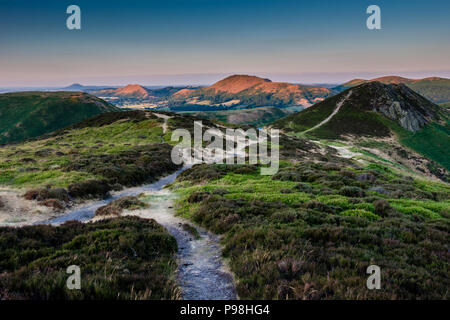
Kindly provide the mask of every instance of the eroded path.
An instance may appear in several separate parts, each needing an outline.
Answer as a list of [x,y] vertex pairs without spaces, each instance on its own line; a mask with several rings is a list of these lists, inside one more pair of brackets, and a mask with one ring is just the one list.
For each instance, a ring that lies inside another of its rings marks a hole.
[[328,117],[318,124],[317,125],[302,132],[302,134],[304,134],[314,130],[322,126],[327,123],[337,114],[344,103],[350,96],[352,93],[351,89],[348,94],[340,101],[336,104],[336,107],[333,111]]
[[168,120],[173,117],[171,117],[167,115],[155,112],[152,114],[164,120],[163,125],[162,123],[163,134],[166,134],[168,129]]
[[[186,220],[173,214],[173,202],[176,197],[170,190],[160,190],[158,191],[146,192],[146,198],[152,207],[137,211],[130,212],[130,214],[149,219],[153,219],[162,225],[176,238],[178,245],[178,255],[179,269],[177,275],[182,292],[183,299],[192,300],[225,300],[236,299],[233,277],[226,267],[221,257],[221,249],[218,236],[212,234],[201,228],[194,226]],[[196,240],[194,235],[183,228],[183,224],[188,224],[193,227],[199,232],[200,238]]]
[[[114,200],[124,196],[134,196],[144,193],[151,208],[134,211],[128,211],[128,215],[135,215],[149,219],[153,219],[163,226],[176,238],[178,245],[178,263],[179,267],[177,276],[182,293],[182,298],[192,300],[224,300],[237,299],[233,276],[227,269],[225,263],[222,259],[220,240],[218,236],[212,234],[201,228],[194,226],[186,220],[175,215],[174,202],[177,195],[163,187],[174,181],[179,173],[186,169],[186,167],[173,174],[163,178],[155,183],[134,188],[130,188],[114,194],[107,199],[94,202],[84,206],[57,218],[41,222],[38,224],[52,224],[57,225],[70,220],[86,221],[95,221],[95,210],[101,206],[105,205]],[[183,228],[183,224],[189,224],[199,232],[201,238],[197,239]]]

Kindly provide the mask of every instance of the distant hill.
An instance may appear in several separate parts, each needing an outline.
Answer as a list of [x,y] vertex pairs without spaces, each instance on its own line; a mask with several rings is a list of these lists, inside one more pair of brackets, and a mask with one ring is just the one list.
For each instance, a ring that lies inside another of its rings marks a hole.
[[49,132],[62,128],[99,114],[119,110],[116,107],[98,98],[86,93],[78,92],[20,92],[18,93],[12,93],[0,94],[0,144],[4,144],[12,142],[18,142],[30,138],[36,137]]
[[395,76],[387,76],[369,80],[359,79],[355,79],[334,88],[333,89],[340,92],[363,83],[377,81],[386,84],[399,84],[401,83],[406,85],[418,93],[435,103],[441,103],[450,102],[450,79],[435,77],[431,77],[420,79],[411,79]]
[[131,84],[121,88],[115,90],[115,94],[118,96],[125,97],[129,97],[145,99],[149,96],[149,91],[145,88],[137,84]]
[[136,84],[130,84],[124,87],[115,89],[105,89],[93,91],[91,93],[97,96],[113,97],[126,98],[145,99],[149,97],[149,90],[140,85]]
[[166,98],[170,96],[175,93],[185,90],[194,90],[184,87],[171,87],[173,86],[163,87],[151,88],[136,84],[130,84],[124,87],[116,88],[105,88],[98,90],[88,90],[89,93],[97,96],[112,97],[136,99]]
[[81,91],[86,92],[91,90],[95,90],[110,89],[110,87],[106,86],[87,86],[77,83],[75,83],[71,85],[66,87],[61,88],[60,91]]
[[324,99],[332,95],[334,92],[328,88],[309,86],[279,82],[272,82],[271,80],[247,75],[233,75],[222,80],[206,88],[194,89],[185,89],[173,94],[171,99],[172,105],[207,105],[216,106],[220,105],[227,106],[239,105],[248,106],[290,106],[297,105],[307,107]]
[[359,137],[363,136],[374,137],[388,137],[394,132],[403,144],[436,161],[450,170],[450,151],[448,147],[450,143],[450,117],[445,108],[440,107],[429,101],[403,84],[384,84],[380,82],[367,82],[336,95],[305,110],[274,122],[272,126],[281,129],[286,132],[305,133],[319,138],[328,139],[343,138],[350,135]]
[[65,89],[68,91],[82,91],[86,88],[84,86],[78,83],[75,83],[69,86],[64,88]]

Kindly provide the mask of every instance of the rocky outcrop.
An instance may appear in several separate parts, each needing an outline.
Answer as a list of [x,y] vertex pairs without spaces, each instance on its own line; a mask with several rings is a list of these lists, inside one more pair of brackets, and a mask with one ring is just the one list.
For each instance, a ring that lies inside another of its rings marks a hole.
[[385,84],[378,82],[372,82],[361,85],[353,90],[363,92],[368,103],[365,107],[372,111],[380,113],[391,120],[395,121],[406,130],[414,132],[419,130],[426,124],[437,119],[436,105],[402,84]]

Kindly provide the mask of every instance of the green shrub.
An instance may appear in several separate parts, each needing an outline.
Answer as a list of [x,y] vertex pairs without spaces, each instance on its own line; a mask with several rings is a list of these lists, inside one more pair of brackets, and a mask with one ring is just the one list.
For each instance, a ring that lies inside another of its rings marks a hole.
[[365,196],[365,192],[361,188],[352,186],[345,186],[340,189],[339,194],[349,197],[363,197]]
[[382,217],[385,217],[391,212],[392,208],[389,203],[389,202],[383,199],[379,199],[379,200],[374,201],[373,205],[374,207],[374,212],[378,215]]
[[428,209],[422,207],[416,206],[411,206],[409,207],[398,207],[397,209],[401,212],[405,214],[411,215],[415,214],[423,216],[429,218],[434,218],[434,219],[442,217],[440,215]]
[[[175,239],[161,226],[154,221],[132,217],[110,219],[86,224],[72,221],[57,227],[44,225],[15,228],[0,228],[0,299],[59,300],[63,299],[88,300],[118,299],[175,299],[180,297],[180,291],[175,282],[177,244]],[[66,285],[67,277],[66,268],[71,265],[78,265],[82,271],[81,290],[69,290]]]
[[374,204],[370,203],[362,202],[364,203],[357,203],[353,205],[353,208],[358,209],[362,209],[367,211],[374,212],[375,210]]
[[312,192],[312,187],[305,183],[300,183],[296,185],[295,185],[293,189],[297,191],[304,192],[308,192],[306,193]]
[[[369,186],[369,181],[360,181],[331,172],[307,184],[291,181],[300,178],[303,182],[305,172],[315,172],[320,176],[325,165],[300,162],[297,157],[295,164],[285,163],[282,172],[276,179],[257,177],[253,174],[237,175],[228,171],[221,179],[208,181],[200,186],[191,187],[191,183],[174,184],[183,195],[179,211],[185,215],[184,206],[188,206],[190,213],[186,215],[209,230],[223,235],[224,255],[229,260],[231,269],[239,280],[236,286],[239,296],[245,299],[444,299],[448,296],[447,275],[449,260],[447,255],[448,231],[448,221],[444,219],[429,220],[418,214],[410,216],[402,214],[391,208],[421,206],[436,213],[447,211],[448,204],[430,200],[426,201],[383,199],[387,194],[361,198],[363,189],[356,184]],[[365,289],[366,269],[373,261],[387,269],[384,275],[384,290],[370,290]],[[211,192],[220,186],[230,192],[224,196],[212,194],[202,202],[191,204],[187,202],[189,195],[199,191]],[[323,181],[338,182],[352,188],[344,195],[335,195],[336,191],[324,187]],[[390,173],[372,173],[385,188],[389,187]],[[285,194],[283,189],[306,192],[310,192]],[[277,202],[289,198],[290,201]]]
[[328,213],[334,213],[334,210],[329,206],[320,202],[316,201],[308,201],[310,202],[306,202],[305,205],[306,208],[315,210]]
[[183,223],[182,226],[182,228],[186,231],[196,239],[198,239],[197,240],[201,238],[201,236],[197,229],[189,224],[185,223]]
[[197,203],[202,201],[206,199],[210,196],[210,194],[209,192],[197,191],[199,192],[195,192],[189,195],[188,199],[187,197],[187,202],[190,203]]
[[95,215],[119,215],[125,210],[136,210],[142,208],[147,208],[149,205],[145,203],[138,199],[138,197],[132,196],[126,196],[115,200],[104,206],[100,207],[96,210]]
[[106,180],[88,180],[86,181],[72,184],[68,186],[68,191],[71,197],[78,198],[91,198],[98,197],[105,198],[109,193],[112,188]]
[[348,210],[341,212],[341,215],[348,216],[356,216],[366,218],[373,221],[378,219],[381,217],[371,212],[361,209],[352,209]]

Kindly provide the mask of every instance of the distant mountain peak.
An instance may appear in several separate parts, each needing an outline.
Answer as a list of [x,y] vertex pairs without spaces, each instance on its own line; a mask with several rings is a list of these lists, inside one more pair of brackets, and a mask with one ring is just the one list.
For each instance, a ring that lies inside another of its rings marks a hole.
[[63,89],[71,91],[76,91],[74,90],[80,91],[84,89],[85,87],[82,85],[78,83],[75,83],[71,84],[71,85],[64,88]]
[[116,90],[115,91],[116,94],[122,96],[131,96],[137,98],[147,98],[149,95],[149,91],[142,86],[138,84],[128,84],[127,86],[120,88]]
[[264,83],[271,82],[271,80],[262,78],[256,76],[244,75],[233,75],[217,82],[208,88],[217,91],[221,91],[229,93],[237,93],[245,90],[258,84]]

